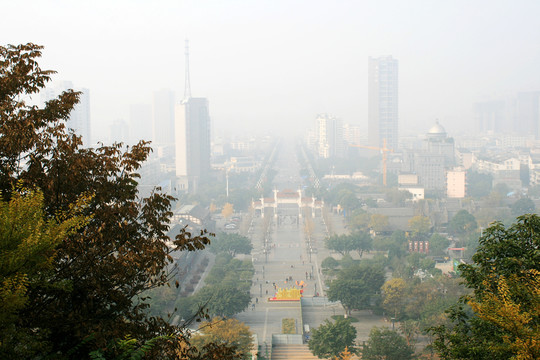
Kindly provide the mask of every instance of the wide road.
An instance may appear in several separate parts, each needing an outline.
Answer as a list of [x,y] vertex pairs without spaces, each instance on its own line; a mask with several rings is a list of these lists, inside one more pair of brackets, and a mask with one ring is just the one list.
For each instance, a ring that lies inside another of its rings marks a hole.
[[[299,281],[305,281],[304,297],[324,296],[324,284],[319,268],[317,253],[309,253],[304,231],[305,219],[299,216],[299,210],[296,205],[279,207],[279,216],[256,217],[252,220],[248,234],[254,247],[252,254],[252,260],[256,271],[253,281],[251,291],[253,298],[253,304],[244,312],[235,316],[240,320],[248,324],[253,332],[257,334],[260,344],[271,344],[273,334],[281,334],[281,322],[283,318],[292,318],[297,320],[297,333],[301,334],[301,309],[298,302],[272,302],[267,300],[275,295],[276,289],[289,287]],[[293,144],[284,142],[274,167],[278,172],[274,179],[274,185],[279,191],[286,190],[298,190],[302,183],[299,173],[300,168]],[[314,228],[314,234],[311,245],[316,248],[318,244],[322,244],[323,240],[326,235],[326,228],[322,221],[322,217],[319,215],[312,219]],[[343,312],[340,306],[334,305],[326,307],[319,312],[314,324],[316,326],[331,315]]]

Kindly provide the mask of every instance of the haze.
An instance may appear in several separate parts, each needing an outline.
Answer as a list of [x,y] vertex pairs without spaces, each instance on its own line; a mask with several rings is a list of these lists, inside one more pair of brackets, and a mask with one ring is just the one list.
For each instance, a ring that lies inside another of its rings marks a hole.
[[13,44],[30,42],[45,45],[41,68],[58,70],[55,80],[70,80],[77,87],[90,89],[93,139],[104,137],[110,123],[119,119],[128,120],[129,104],[152,102],[152,92],[164,88],[173,89],[178,100],[184,96],[184,39],[190,40],[191,95],[209,98],[212,125],[215,133],[259,132],[288,130],[304,134],[307,127],[312,127],[317,113],[327,112],[367,130],[367,65],[369,56],[391,55],[399,61],[399,114],[400,132],[424,133],[437,117],[449,132],[456,134],[472,119],[472,103],[540,89],[540,22],[540,2],[536,1],[361,1],[119,1],[4,1],[0,27],[0,43]]

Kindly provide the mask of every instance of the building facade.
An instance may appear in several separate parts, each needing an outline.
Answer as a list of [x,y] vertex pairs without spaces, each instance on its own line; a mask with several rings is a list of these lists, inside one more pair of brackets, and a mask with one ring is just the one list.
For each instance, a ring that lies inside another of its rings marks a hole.
[[189,97],[176,106],[175,116],[176,154],[176,175],[178,179],[178,186],[180,191],[196,192],[201,178],[209,175],[210,169],[210,157],[211,151],[210,132],[211,126],[210,121],[208,101],[206,98],[193,98]]
[[316,121],[316,125],[317,133],[316,140],[318,156],[322,158],[344,157],[345,153],[345,144],[343,136],[343,125],[341,119],[325,114],[318,114]]
[[390,56],[375,58],[369,58],[368,73],[368,138],[370,146],[383,147],[385,140],[388,147],[395,150],[398,150],[398,61]]

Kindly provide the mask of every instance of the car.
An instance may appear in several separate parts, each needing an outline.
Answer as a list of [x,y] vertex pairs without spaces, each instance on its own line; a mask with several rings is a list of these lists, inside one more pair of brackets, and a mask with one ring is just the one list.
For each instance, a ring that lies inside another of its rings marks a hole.
[[229,224],[225,224],[225,229],[228,230],[232,230],[237,229],[237,225],[233,223],[227,223]]

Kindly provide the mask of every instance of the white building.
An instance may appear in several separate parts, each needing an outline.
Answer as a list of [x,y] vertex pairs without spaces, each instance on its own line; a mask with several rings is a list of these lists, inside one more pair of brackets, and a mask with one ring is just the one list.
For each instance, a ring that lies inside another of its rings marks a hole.
[[343,137],[343,125],[341,119],[336,118],[327,114],[319,114],[316,120],[317,128],[316,126],[317,134],[316,138],[318,157],[324,158],[343,157],[345,153],[345,143]]
[[447,171],[446,175],[447,179],[447,198],[464,198],[466,195],[466,173],[465,169],[461,168],[456,169]]

